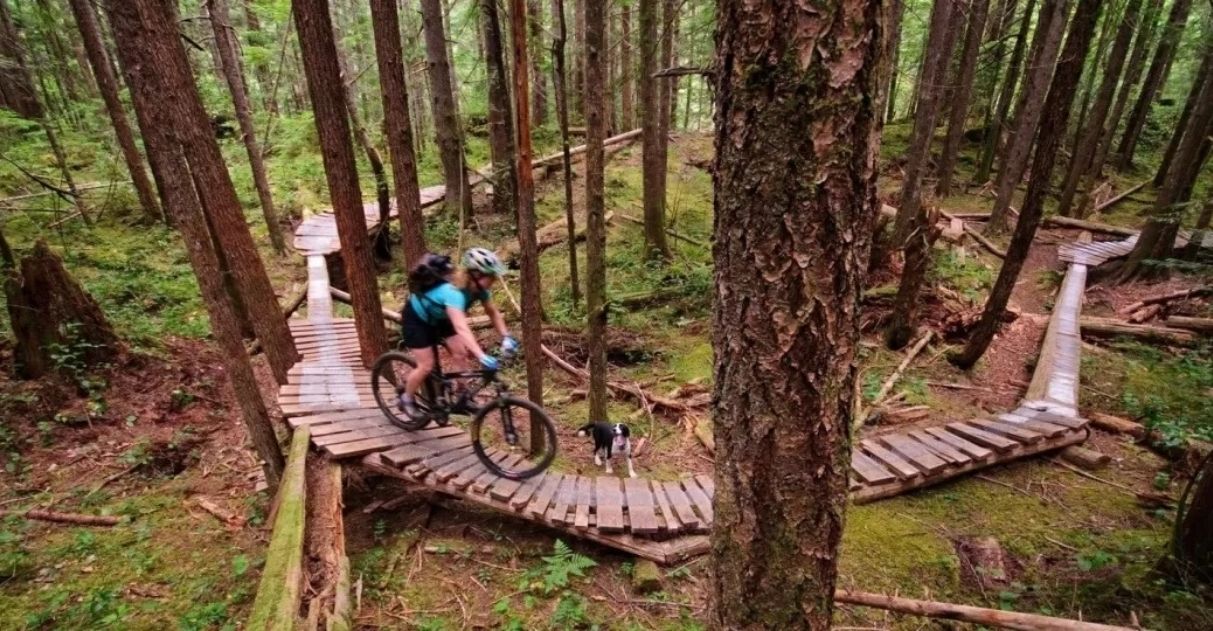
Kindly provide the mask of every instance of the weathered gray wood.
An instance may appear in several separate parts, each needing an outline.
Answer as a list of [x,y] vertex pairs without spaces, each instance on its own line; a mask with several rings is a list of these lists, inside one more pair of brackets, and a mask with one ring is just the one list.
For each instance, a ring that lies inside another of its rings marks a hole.
[[922,472],[918,469],[893,452],[871,440],[863,440],[860,445],[867,453],[903,479],[907,479],[920,476]]
[[620,488],[618,478],[606,476],[598,476],[595,480],[595,497],[597,513],[597,527],[604,532],[620,532],[624,530],[625,526],[623,508],[623,498]]
[[705,491],[699,487],[694,478],[688,478],[681,481],[682,486],[698,511],[702,517],[702,521],[705,527],[709,527],[714,520],[714,512],[711,499]]
[[982,446],[991,448],[997,451],[1006,451],[1015,447],[1017,443],[977,427],[958,422],[954,422],[946,425],[948,431],[965,439],[976,443]]
[[646,480],[629,478],[623,481],[627,507],[629,516],[630,531],[635,534],[652,534],[659,531],[657,516],[655,512],[655,501]]
[[860,450],[856,449],[852,451],[852,459],[851,464],[852,468],[865,483],[872,484],[883,484],[896,480],[897,476],[865,454]]

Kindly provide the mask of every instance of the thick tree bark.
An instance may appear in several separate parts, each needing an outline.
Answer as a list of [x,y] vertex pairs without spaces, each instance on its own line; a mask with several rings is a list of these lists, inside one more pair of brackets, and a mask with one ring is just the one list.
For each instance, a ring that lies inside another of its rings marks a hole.
[[6,108],[25,118],[40,118],[43,114],[32,79],[25,62],[23,48],[20,36],[13,21],[7,4],[9,0],[0,0],[0,98]]
[[353,305],[355,324],[364,365],[369,368],[379,354],[387,350],[387,339],[381,314],[382,310],[366,226],[347,114],[345,94],[329,10],[328,0],[294,0],[292,11],[299,37],[304,69],[315,115],[315,123],[321,147],[328,186],[336,220],[346,278]]
[[1065,26],[1069,0],[1044,0],[1041,9],[1041,27],[1036,36],[1038,40],[1032,46],[1038,52],[1032,58],[1018,102],[1017,113],[1011,137],[1004,149],[997,180],[995,203],[985,231],[988,235],[1006,231],[1012,197],[1027,167],[1027,161],[1036,138],[1050,79],[1053,74]]
[[1207,49],[1197,73],[1194,77],[1182,112],[1165,150],[1153,182],[1154,187],[1162,186],[1179,145],[1184,135],[1190,119],[1205,85],[1213,74],[1213,47]]
[[1028,188],[1008,250],[979,322],[961,353],[948,357],[952,363],[963,368],[972,367],[985,352],[1001,324],[1003,315],[1031,246],[1044,209],[1044,201],[1049,188],[1052,170],[1066,133],[1072,105],[1083,72],[1084,60],[1093,38],[1102,0],[1079,0],[1066,39],[1066,43],[1049,87],[1032,165]]
[[572,111],[581,116],[580,120],[584,123],[584,74],[585,52],[585,5],[588,0],[573,0],[573,17],[574,25],[573,32],[574,56],[572,90]]
[[1179,42],[1185,27],[1192,5],[1192,0],[1175,0],[1156,49],[1137,100],[1128,120],[1116,152],[1115,165],[1122,170],[1131,166],[1138,141],[1149,114],[1153,101],[1165,82]]
[[643,144],[642,149],[642,165],[645,247],[647,257],[664,260],[669,258],[670,252],[664,229],[665,223],[665,179],[666,165],[662,151],[663,144],[661,122],[662,118],[661,109],[663,102],[659,94],[661,80],[652,78],[657,69],[660,42],[659,33],[659,0],[639,0],[639,33],[640,61],[639,92]]
[[1027,34],[1032,21],[1031,17],[1036,5],[1036,0],[1028,0],[1022,15],[1014,46],[996,103],[993,107],[993,117],[986,126],[983,149],[977,171],[974,176],[974,183],[983,184],[989,181],[995,156],[1002,145],[1003,133],[1007,126],[1007,120],[1018,81],[1027,43]]
[[585,92],[587,132],[585,174],[587,226],[586,232],[587,282],[586,300],[587,308],[587,342],[590,380],[588,422],[609,421],[607,410],[607,388],[606,333],[607,319],[605,254],[606,242],[604,190],[604,173],[606,126],[604,111],[605,84],[604,67],[606,48],[606,3],[591,1],[586,8],[586,87]]
[[409,270],[426,252],[424,233],[425,220],[421,210],[416,158],[414,152],[409,96],[405,79],[399,20],[395,0],[371,0],[370,5],[384,114],[384,123],[391,163],[404,256],[404,267]]
[[941,91],[955,38],[955,31],[950,28],[959,0],[939,0],[933,4],[922,72],[918,84],[912,137],[905,168],[897,215],[894,228],[894,242],[900,246],[906,243],[912,231],[924,221],[921,184],[929,159],[931,144],[939,111]]
[[1193,570],[1206,580],[1213,580],[1213,459],[1208,459],[1194,483],[1186,510],[1176,531],[1174,547],[1184,570]]
[[105,47],[93,7],[88,0],[69,0],[100,94],[103,100],[144,214],[150,222],[159,222],[162,217],[153,186],[143,165],[142,157],[136,145],[134,136],[119,95],[119,90],[111,61]]
[[630,4],[625,4],[620,8],[621,14],[620,55],[621,75],[621,123],[623,130],[629,131],[635,128],[635,118],[634,73],[632,51],[632,35],[631,22],[632,12]]
[[581,291],[578,270],[576,243],[576,226],[573,209],[573,174],[571,162],[569,132],[568,99],[566,87],[565,51],[567,39],[567,31],[562,0],[553,0],[553,28],[554,34],[551,52],[554,66],[554,79],[553,86],[555,95],[562,147],[563,179],[565,198],[565,211],[568,240],[568,250],[571,296],[574,307],[579,303]]
[[1107,63],[1091,110],[1081,122],[1083,126],[1079,141],[1072,155],[1058,203],[1057,213],[1069,216],[1080,179],[1090,165],[1100,138],[1103,134],[1104,126],[1128,51],[1143,0],[1129,0],[1107,57]]
[[448,55],[441,0],[420,0],[424,28],[426,55],[431,94],[431,110],[446,188],[445,206],[449,215],[456,217],[462,216],[469,221],[472,213],[471,192],[467,175],[461,130],[456,108],[451,64]]
[[514,162],[516,150],[512,106],[502,46],[502,34],[495,0],[480,0],[480,14],[488,80],[488,87],[490,147],[493,165],[493,203],[494,211],[516,219],[517,199],[517,175]]
[[[526,30],[526,0],[510,0],[511,16],[511,42],[513,50],[513,85],[515,102],[514,107],[517,135],[516,171],[517,175],[517,230],[520,247],[523,346],[527,377],[528,398],[538,405],[543,406],[543,381],[541,280],[539,274],[533,175],[532,164],[532,144],[528,96],[528,52]],[[544,436],[534,420],[531,427],[532,451],[537,453],[544,448]]]
[[[261,342],[276,380],[285,384],[287,371],[297,358],[294,343],[248,227],[240,204],[190,70],[189,63],[169,6],[155,7],[157,0],[138,0],[137,14],[128,18],[134,20],[147,51],[144,71],[152,75],[160,95],[151,107],[164,112],[167,128],[163,130],[183,152],[205,213],[222,248],[222,258],[228,262],[257,337]],[[116,13],[118,1],[111,3],[110,13]],[[120,40],[125,35],[115,32],[115,39]]]
[[[274,487],[282,474],[284,461],[260,393],[254,373],[238,329],[237,319],[223,285],[218,258],[213,248],[200,200],[186,158],[187,146],[168,134],[178,120],[172,108],[162,106],[166,95],[165,79],[159,74],[172,70],[173,64],[166,63],[152,43],[168,33],[175,42],[176,33],[171,16],[157,0],[108,0],[107,11],[114,31],[118,54],[130,81],[132,97],[137,109],[148,114],[143,121],[152,127],[141,129],[145,139],[156,138],[148,146],[149,158],[163,165],[163,206],[180,232],[207,309],[212,333],[219,348],[224,370],[232,386],[249,436],[262,460],[268,482]],[[275,305],[278,318],[285,323]],[[171,30],[162,30],[167,23]]]
[[[241,62],[237,50],[237,43],[226,0],[206,0],[206,5],[209,13],[221,67],[233,101],[234,108],[247,154],[271,244],[278,254],[285,254],[285,242],[274,204],[261,149],[257,140]],[[73,0],[79,2],[88,0]]]
[[[846,500],[852,401],[858,333],[858,303],[877,205],[875,168],[883,110],[881,53],[886,45],[881,4],[861,0],[803,3],[725,0],[719,4],[716,42],[715,277],[714,323],[716,468],[715,521],[712,531],[712,627],[732,629],[829,629]],[[817,25],[810,29],[787,28],[795,23]]]
[[937,169],[938,181],[936,189],[937,196],[944,197],[950,195],[954,170],[964,132],[973,87],[989,4],[989,0],[973,0],[969,8],[968,24],[965,41],[959,64],[960,75],[952,101],[943,153]]
[[535,127],[542,127],[547,121],[547,93],[543,65],[542,48],[543,14],[542,0],[528,0],[527,5],[529,37],[529,44],[531,52],[531,102],[532,110],[531,114],[532,122]]

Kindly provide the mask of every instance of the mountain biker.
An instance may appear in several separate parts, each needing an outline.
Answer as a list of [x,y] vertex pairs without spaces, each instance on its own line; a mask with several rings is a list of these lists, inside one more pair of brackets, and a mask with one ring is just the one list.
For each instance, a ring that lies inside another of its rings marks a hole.
[[[463,271],[457,274],[448,257],[428,253],[409,275],[411,295],[403,312],[403,340],[406,347],[417,350],[428,349],[439,344],[445,345],[458,365],[465,356],[474,356],[485,370],[497,370],[498,360],[481,349],[468,323],[467,312],[477,302],[482,304],[493,326],[502,337],[500,350],[503,356],[510,356],[519,348],[516,340],[511,336],[501,313],[492,302],[490,289],[506,269],[491,250],[477,247],[468,250],[463,257]],[[430,352],[414,352],[417,368],[407,376],[404,392],[397,401],[401,410],[415,419],[422,413],[416,407],[414,395],[434,368],[435,356]]]

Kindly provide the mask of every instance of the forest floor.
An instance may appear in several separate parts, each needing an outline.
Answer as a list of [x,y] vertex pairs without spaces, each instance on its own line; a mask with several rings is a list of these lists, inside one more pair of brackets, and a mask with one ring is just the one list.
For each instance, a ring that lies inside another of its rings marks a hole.
[[[0,381],[0,460],[0,509],[14,513],[36,505],[64,511],[118,515],[124,520],[110,529],[48,524],[10,516],[0,521],[0,628],[236,628],[252,599],[263,560],[268,498],[255,490],[257,468],[211,346],[199,339],[207,329],[201,312],[183,306],[193,285],[179,247],[167,230],[131,239],[125,226],[98,227],[125,247],[80,246],[69,236],[54,244],[132,342],[133,352],[103,372],[78,375],[77,383]],[[1142,505],[1130,490],[1178,495],[1187,479],[1167,461],[1130,440],[1095,430],[1088,445],[1114,458],[1093,481],[1040,457],[848,511],[840,569],[843,587],[1124,624],[1133,616],[1149,629],[1213,627],[1213,600],[1208,592],[1163,581],[1150,574],[1169,542],[1173,510]],[[710,586],[704,557],[662,571],[660,590],[645,595],[632,590],[632,557],[462,504],[435,501],[386,479],[347,476],[347,544],[359,590],[357,621],[359,628],[701,629]],[[711,388],[710,248],[673,240],[674,263],[665,269],[643,263],[641,230],[617,215],[640,216],[639,146],[617,152],[607,163],[607,210],[616,212],[608,240],[609,293],[638,299],[612,312],[612,375],[686,401]],[[1055,247],[1076,237],[1073,231],[1044,230],[1010,304],[1018,313],[973,372],[956,371],[942,357],[958,341],[945,335],[921,354],[894,389],[903,404],[929,406],[928,425],[1011,407],[1026,387],[1061,271]],[[1099,411],[1148,421],[1175,439],[1213,436],[1213,364],[1208,346],[1181,351],[1118,341],[1085,346],[1080,397],[1084,412]],[[615,400],[609,411],[647,443],[635,464],[644,476],[670,479],[712,470],[711,456],[690,431],[702,414],[649,416],[628,400]],[[997,260],[975,245],[961,248],[938,246],[925,325],[942,332],[958,314],[979,308],[996,274]],[[682,135],[670,150],[670,228],[706,244],[711,236],[711,189],[709,136]],[[585,359],[576,336],[583,317],[570,298],[566,246],[555,246],[541,257],[550,344],[576,364]],[[550,371],[545,400],[560,428],[561,470],[593,471],[589,445],[572,434],[588,412],[579,384]],[[865,309],[862,391],[869,400],[903,356],[880,345],[879,322],[887,308],[878,292]],[[1197,283],[1194,277],[1177,274],[1164,283],[1089,289],[1086,313],[1107,314],[1137,297]],[[844,606],[836,619],[840,627],[918,629],[937,624]],[[300,260],[269,257],[271,273],[285,301],[303,286]],[[975,570],[970,553],[975,540],[997,538],[1004,554],[1001,574]],[[564,213],[559,173],[539,183],[540,226]],[[499,245],[510,235],[507,223],[483,214],[463,244]],[[456,222],[436,218],[427,234],[435,248],[455,248]],[[385,305],[400,305],[403,282],[398,262],[381,276]],[[947,209],[987,210],[987,198],[964,194],[944,201]],[[897,191],[896,169],[887,167],[881,191]],[[896,283],[894,268],[875,275],[873,286]],[[1120,208],[1112,220],[1132,226],[1137,217]],[[232,514],[230,520],[209,513],[198,500]],[[275,389],[257,360],[266,395]],[[585,208],[578,177],[574,206]],[[390,511],[375,503],[401,497]],[[898,155],[895,134],[885,158]]]

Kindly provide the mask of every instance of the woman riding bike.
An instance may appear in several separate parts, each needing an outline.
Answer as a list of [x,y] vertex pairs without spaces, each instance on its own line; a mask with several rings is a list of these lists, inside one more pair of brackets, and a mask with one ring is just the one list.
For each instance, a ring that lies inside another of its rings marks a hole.
[[[481,349],[468,323],[467,312],[477,302],[482,304],[496,331],[502,336],[501,353],[505,356],[513,354],[518,346],[505,324],[503,316],[492,301],[490,289],[505,270],[497,256],[485,248],[470,248],[463,257],[463,271],[457,273],[446,256],[427,254],[410,276],[413,291],[403,312],[403,341],[406,348],[413,349],[417,367],[407,376],[404,393],[400,395],[398,404],[401,411],[415,419],[425,414],[416,407],[414,396],[434,368],[435,354],[425,350],[444,343],[457,365],[466,357],[475,357],[485,370],[498,369],[498,360]],[[421,280],[416,287],[415,276],[428,276],[432,281]]]

